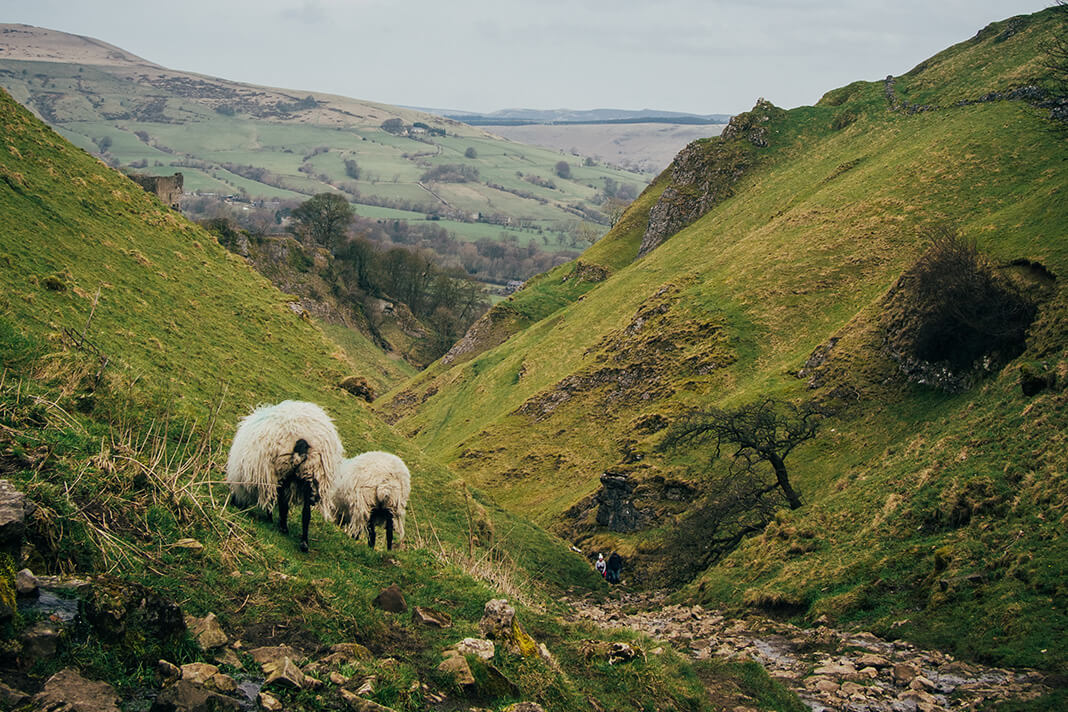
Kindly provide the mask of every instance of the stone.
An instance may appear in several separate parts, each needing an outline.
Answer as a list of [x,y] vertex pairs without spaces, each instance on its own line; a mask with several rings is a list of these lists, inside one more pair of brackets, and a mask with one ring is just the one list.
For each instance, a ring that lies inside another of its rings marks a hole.
[[494,657],[495,651],[495,646],[493,642],[486,639],[468,638],[464,638],[453,647],[461,654],[470,654],[478,657],[483,660],[489,661]]
[[181,679],[189,681],[196,684],[205,685],[218,673],[218,667],[207,663],[196,662],[187,664],[181,666]]
[[219,672],[214,675],[211,679],[209,685],[220,692],[227,694],[233,694],[237,692],[238,688],[236,680],[229,675]]
[[847,677],[856,676],[858,671],[852,664],[844,663],[829,663],[816,668],[813,672],[818,675],[828,675],[840,677]]
[[928,692],[933,692],[936,688],[935,683],[922,675],[918,675],[910,681],[908,687],[913,690],[920,690]]
[[33,697],[34,710],[62,710],[66,712],[119,712],[119,700],[113,688],[108,683],[88,680],[70,667],[51,676],[38,694]]
[[150,709],[150,712],[240,712],[241,704],[239,700],[210,690],[202,685],[183,679],[163,689]]
[[843,682],[839,690],[839,694],[846,697],[864,693],[865,689],[863,686],[851,681]]
[[475,680],[469,665],[465,657],[459,654],[455,654],[445,658],[438,666],[437,669],[442,672],[451,675],[456,683],[461,686],[474,684]]
[[157,675],[163,685],[176,681],[182,677],[182,670],[176,665],[164,659],[160,659],[157,663]]
[[374,606],[388,612],[397,613],[405,612],[408,608],[406,601],[401,590],[396,584],[392,584],[377,595],[373,602]]
[[258,696],[258,703],[261,708],[269,712],[281,712],[283,709],[283,705],[279,700],[269,693],[261,691]]
[[364,698],[343,688],[341,688],[340,694],[348,709],[354,712],[394,712],[391,708],[386,707],[375,702]]
[[215,657],[216,661],[220,664],[227,665],[231,667],[238,668],[242,667],[242,662],[233,648],[227,647],[220,652],[216,652]]
[[62,629],[50,621],[44,620],[35,623],[20,635],[23,645],[22,652],[23,660],[29,663],[54,656],[57,650],[59,641],[63,633]]
[[195,555],[199,555],[203,552],[204,548],[203,544],[197,540],[192,538],[182,538],[172,544],[171,548],[181,549]]
[[892,671],[892,679],[899,685],[908,685],[919,673],[916,667],[907,663],[898,663],[893,666]]
[[14,709],[26,704],[30,701],[31,696],[17,689],[13,688],[0,681],[0,709]]
[[374,685],[377,680],[376,676],[369,676],[363,680],[356,690],[356,694],[362,697],[368,697],[374,693]]
[[545,712],[544,708],[540,705],[536,703],[523,701],[513,704],[505,708],[503,712]]
[[205,652],[224,646],[229,642],[228,637],[222,629],[214,613],[209,613],[206,617],[198,618],[188,614],[183,617],[187,628],[196,641],[200,649]]
[[21,597],[35,597],[39,595],[39,587],[37,579],[29,569],[22,569],[15,575],[15,586],[16,594]]
[[303,660],[303,655],[298,650],[287,645],[281,645],[279,646],[265,646],[256,648],[248,652],[255,662],[262,665],[269,662],[281,660],[283,658],[289,658],[293,660]]
[[432,627],[444,629],[452,626],[452,621],[451,616],[446,613],[431,608],[416,606],[413,609],[413,621]]
[[478,696],[490,699],[517,697],[520,693],[520,688],[501,671],[493,665],[476,660],[475,664],[478,671],[475,687]]
[[264,686],[278,685],[290,687],[296,689],[302,689],[306,684],[305,676],[299,667],[288,656],[263,663],[261,667],[266,676]]
[[828,693],[833,693],[837,692],[840,686],[831,679],[824,677],[818,677],[812,686],[817,690]]
[[492,599],[485,604],[483,616],[479,624],[479,629],[485,637],[503,643],[510,652],[527,657],[538,654],[538,644],[521,627],[516,617],[515,610],[505,599]]
[[867,653],[854,660],[856,666],[861,668],[868,667],[872,667],[878,669],[889,667],[890,665],[889,661],[884,657],[873,653]]
[[24,494],[18,490],[9,480],[0,479],[0,552],[5,552],[9,554],[13,561],[17,561],[22,547],[25,530],[25,521],[27,516],[32,510],[33,505],[27,502]]
[[351,678],[345,676],[341,674],[336,671],[330,671],[328,678],[333,685],[342,686],[349,682]]

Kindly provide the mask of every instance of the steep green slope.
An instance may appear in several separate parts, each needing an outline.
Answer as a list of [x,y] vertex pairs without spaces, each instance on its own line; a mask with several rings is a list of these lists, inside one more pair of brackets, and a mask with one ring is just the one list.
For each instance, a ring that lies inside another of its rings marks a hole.
[[[436,669],[442,649],[476,631],[484,602],[503,594],[520,603],[525,627],[557,656],[553,662],[500,654],[495,662],[519,688],[475,686],[479,705],[499,707],[518,698],[535,699],[555,710],[585,709],[588,694],[620,709],[639,709],[650,700],[671,709],[707,709],[703,690],[686,663],[673,652],[634,662],[625,675],[609,674],[605,661],[583,655],[581,641],[601,633],[561,625],[550,592],[597,589],[604,583],[562,543],[462,485],[453,474],[384,425],[360,402],[335,386],[351,367],[319,330],[286,307],[287,298],[205,232],[168,210],[132,183],[61,138],[0,92],[0,209],[4,216],[0,236],[0,477],[11,480],[36,503],[22,563],[0,553],[3,592],[11,592],[12,565],[29,565],[38,573],[102,575],[94,589],[107,596],[114,580],[143,584],[196,616],[214,611],[229,634],[251,645],[287,642],[314,654],[322,644],[359,641],[376,655],[348,673],[376,676],[374,698],[399,710],[426,709],[430,690],[442,691],[452,700],[469,695]],[[374,552],[314,517],[308,556],[271,526],[223,508],[222,468],[235,424],[253,405],[285,398],[315,400],[333,414],[349,454],[374,447],[393,450],[406,459],[414,475],[406,545],[402,551]],[[153,694],[155,661],[162,656],[181,663],[204,657],[184,636],[170,642],[134,629],[116,643],[78,626],[61,640],[59,653],[16,668],[20,631],[35,621],[36,613],[0,623],[0,665],[19,685],[37,685],[61,665],[74,664],[89,676],[114,682],[127,702]],[[373,597],[390,582],[400,584],[410,605],[430,606],[450,612],[454,628],[442,631],[373,608]],[[335,709],[342,703],[330,682],[317,692],[281,692],[288,709]],[[256,676],[259,667],[245,658],[231,673]],[[188,549],[187,538],[199,540],[204,549]]]
[[[829,93],[818,105],[784,112],[761,106],[724,138],[746,152],[745,160],[711,166],[733,176],[703,215],[635,262],[637,225],[649,220],[670,188],[680,222],[708,198],[708,175],[678,162],[654,183],[620,226],[579,260],[609,266],[605,280],[579,285],[577,264],[556,269],[494,309],[504,333],[470,344],[465,360],[439,364],[380,401],[404,432],[502,501],[588,548],[618,548],[652,585],[678,579],[694,566],[679,542],[707,536],[693,518],[709,485],[726,477],[726,463],[705,464],[708,452],[658,454],[664,427],[695,408],[734,406],[768,396],[800,401],[816,398],[836,411],[817,439],[792,453],[789,466],[806,504],[705,574],[686,595],[701,601],[755,606],[813,618],[826,613],[984,658],[1063,670],[1066,663],[1062,546],[1054,535],[1065,517],[1064,391],[1066,298],[1062,281],[1068,265],[1065,144],[1044,109],[997,94],[1032,81],[1043,41],[1060,22],[1052,10],[996,24],[892,82],[859,82]],[[884,346],[893,287],[945,225],[961,234],[1040,303],[1024,352],[965,392],[953,395],[911,384]],[[1019,389],[1021,369],[1036,370],[1057,388],[1026,397]],[[624,509],[632,515],[625,525],[606,527]]]

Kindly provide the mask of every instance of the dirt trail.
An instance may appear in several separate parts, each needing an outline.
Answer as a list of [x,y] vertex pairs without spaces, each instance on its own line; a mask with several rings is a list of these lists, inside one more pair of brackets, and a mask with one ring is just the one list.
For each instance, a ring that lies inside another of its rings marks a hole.
[[823,625],[807,629],[763,618],[731,619],[700,606],[663,605],[664,593],[624,593],[620,598],[606,601],[573,600],[572,621],[586,620],[607,628],[627,627],[672,643],[695,659],[720,658],[749,658],[761,663],[771,675],[793,691],[813,710],[864,712],[926,712],[988,709],[994,702],[1007,699],[1030,700],[1048,691],[1042,675],[1036,671],[994,668],[958,661],[946,653],[920,649],[904,641],[885,641],[870,633],[837,630]]

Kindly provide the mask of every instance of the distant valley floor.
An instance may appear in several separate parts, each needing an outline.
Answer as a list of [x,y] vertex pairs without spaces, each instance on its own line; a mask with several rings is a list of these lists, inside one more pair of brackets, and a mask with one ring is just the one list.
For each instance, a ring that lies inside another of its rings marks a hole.
[[484,126],[485,130],[502,137],[524,143],[594,157],[604,162],[651,172],[659,172],[669,165],[679,151],[693,140],[719,135],[724,126],[717,124],[695,125],[679,124],[647,123],[643,124],[567,124],[551,125],[543,124],[516,126]]

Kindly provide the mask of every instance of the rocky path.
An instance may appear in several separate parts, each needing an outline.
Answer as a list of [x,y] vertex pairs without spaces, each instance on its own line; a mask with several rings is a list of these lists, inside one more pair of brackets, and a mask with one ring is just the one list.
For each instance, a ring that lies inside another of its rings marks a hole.
[[994,668],[958,661],[946,653],[919,649],[904,641],[886,641],[866,632],[839,631],[823,625],[808,629],[762,618],[731,619],[700,606],[662,605],[663,593],[624,593],[620,598],[606,601],[574,600],[571,621],[586,620],[607,628],[627,627],[666,641],[698,660],[714,657],[729,659],[748,658],[761,662],[770,674],[798,695],[811,709],[859,712],[926,712],[987,709],[998,700],[1035,698],[1048,690],[1040,673]]

